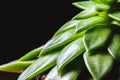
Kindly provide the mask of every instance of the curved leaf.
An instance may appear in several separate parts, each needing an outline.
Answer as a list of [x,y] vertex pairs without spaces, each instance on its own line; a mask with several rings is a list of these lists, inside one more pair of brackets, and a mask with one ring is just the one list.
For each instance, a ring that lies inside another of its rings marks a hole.
[[99,26],[92,28],[86,32],[86,33],[83,40],[84,40],[84,44],[87,51],[90,51],[100,47],[104,45],[105,45],[106,42],[109,36],[111,31],[110,28],[103,27]]
[[40,47],[35,49],[29,52],[19,59],[21,61],[25,61],[37,59],[39,54],[43,47],[43,46]]
[[118,26],[120,26],[120,21],[118,21],[114,20],[113,22],[112,20],[112,24],[114,24]]
[[92,7],[96,4],[94,2],[90,1],[82,1],[80,2],[76,2],[72,3],[73,5],[79,8],[83,9],[87,9]]
[[115,2],[117,0],[90,0],[99,4],[110,4]]
[[89,56],[87,52],[84,54],[84,60],[87,68],[94,79],[95,80],[101,80],[106,74],[107,76],[107,73],[111,70],[113,63],[113,58],[107,53],[95,53],[95,55],[93,55]]
[[84,33],[82,33],[76,34],[74,30],[75,29],[70,29],[72,30],[67,31],[60,35],[53,38],[46,43],[41,52],[40,55],[43,55],[52,50],[62,46],[74,40],[79,37],[83,36]]
[[62,26],[54,35],[53,37],[57,36],[57,35],[66,31],[70,29],[75,28],[76,25],[78,24],[79,20],[71,20],[69,21]]
[[109,47],[108,48],[109,53],[116,59],[120,60],[120,35],[114,35],[112,42],[111,42]]
[[81,54],[85,51],[85,48],[83,42],[83,38],[80,38],[76,40],[67,45],[61,52],[57,60],[58,73],[59,71],[60,73],[62,69],[70,62]]
[[76,25],[76,29],[75,32],[78,33],[82,31],[90,28],[95,26],[97,23],[104,22],[105,21],[105,17],[101,17],[97,16],[95,17],[91,17],[87,19],[85,19],[79,22],[77,26]]
[[76,59],[72,61],[65,67],[64,68],[62,71],[62,74],[60,74],[56,71],[58,70],[56,65],[48,74],[45,80],[77,80],[77,78],[81,72],[84,64],[83,62],[83,58],[81,57],[77,57]]
[[60,52],[61,51],[55,51],[57,52],[52,52],[49,54],[42,57],[42,56],[37,60],[30,66],[19,76],[18,80],[30,80],[34,78],[34,77],[47,70],[56,64],[56,60]]
[[22,61],[16,60],[14,61],[13,61],[9,63],[1,65],[0,66],[0,71],[11,72],[17,73],[21,73],[23,71],[35,61]]
[[[44,79],[47,80],[76,80],[76,79],[80,73],[80,70],[72,70],[62,76],[58,75],[57,68],[57,66],[55,66],[48,74],[46,78]],[[74,67],[74,69],[75,69],[75,68]]]
[[120,11],[117,12],[111,13],[110,12],[109,16],[114,19],[118,21],[120,21]]
[[72,18],[75,19],[82,19],[91,17],[97,15],[98,13],[94,7],[92,8],[90,8],[83,11],[79,13],[74,17]]

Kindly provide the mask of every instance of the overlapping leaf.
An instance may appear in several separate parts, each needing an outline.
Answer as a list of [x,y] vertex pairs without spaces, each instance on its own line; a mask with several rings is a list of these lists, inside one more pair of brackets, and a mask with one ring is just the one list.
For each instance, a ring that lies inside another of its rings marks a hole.
[[47,76],[45,80],[77,80],[77,78],[81,72],[84,64],[83,63],[82,57],[78,56],[80,57],[78,57],[74,60],[69,63],[70,64],[65,67],[64,68],[60,74],[58,72],[57,66],[53,68]]
[[118,34],[114,35],[112,42],[111,42],[109,47],[108,48],[109,53],[116,59],[120,60],[120,35],[116,35]]
[[84,54],[84,60],[87,67],[87,68],[94,79],[95,80],[101,80],[106,74],[107,76],[107,73],[111,70],[113,63],[113,58],[107,53],[100,52],[96,53],[92,52],[94,53],[91,54],[95,53],[94,54],[94,55],[89,56],[87,52]]
[[77,26],[76,25],[76,30],[74,31],[78,33],[84,30],[88,29],[95,26],[97,23],[104,22],[106,20],[105,17],[95,16],[96,17],[91,17],[83,20],[79,22]]
[[58,48],[74,40],[79,37],[83,36],[84,33],[82,33],[76,34],[74,30],[75,29],[70,29],[72,30],[69,30],[53,38],[46,43],[43,48],[40,54],[41,55],[45,54],[50,51],[54,49]]
[[120,26],[120,21],[113,20],[112,23],[113,24],[119,26]]
[[83,38],[78,38],[78,39],[72,42],[65,47],[61,52],[57,60],[58,73],[59,72],[61,72],[64,67],[70,62],[81,54],[85,51],[85,48],[83,42]]
[[94,7],[92,8],[90,8],[83,11],[79,13],[74,17],[72,18],[74,19],[78,19],[79,20],[80,19],[89,18],[89,17],[97,15],[98,13]]
[[40,47],[35,49],[29,52],[19,59],[21,61],[25,61],[37,59],[39,54],[43,47],[43,46]]
[[109,36],[111,32],[110,28],[103,27],[99,26],[98,26],[96,27],[95,27],[91,29],[89,29],[86,33],[84,37],[84,43],[87,51],[90,51],[105,45],[106,41],[107,41]]
[[47,70],[56,64],[56,60],[60,52],[61,51],[54,51],[56,52],[51,52],[51,53],[42,57],[42,56],[31,65],[19,76],[18,80],[30,80],[34,78],[34,77]]
[[75,28],[75,27],[78,23],[80,20],[71,20],[69,21],[62,26],[54,35],[53,37],[57,36],[57,35],[66,31],[70,29]]
[[92,7],[96,4],[94,2],[90,1],[83,1],[79,2],[74,2],[73,5],[79,8],[83,9],[87,9]]
[[114,19],[118,21],[120,21],[120,11],[117,12],[111,13],[110,12],[109,16]]

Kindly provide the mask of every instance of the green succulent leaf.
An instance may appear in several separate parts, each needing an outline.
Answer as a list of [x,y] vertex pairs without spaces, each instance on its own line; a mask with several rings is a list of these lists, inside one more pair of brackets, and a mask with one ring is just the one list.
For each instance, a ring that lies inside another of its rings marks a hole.
[[114,35],[113,39],[109,47],[108,48],[109,53],[116,59],[120,60],[120,35],[116,35],[118,34]]
[[60,52],[61,51],[54,51],[56,52],[51,52],[50,54],[43,56],[42,56],[31,65],[19,76],[18,80],[30,80],[34,78],[34,77],[47,70],[52,67],[56,64],[56,60]]
[[112,20],[112,24],[119,26],[120,26],[120,21],[118,21],[114,20],[113,22]]
[[98,48],[105,45],[106,41],[107,41],[109,36],[111,32],[110,28],[102,26],[101,28],[101,26],[97,26],[97,27],[92,28],[87,31],[84,37],[84,44],[87,51],[90,51]]
[[91,17],[87,19],[85,19],[79,22],[77,26],[76,25],[76,30],[74,31],[78,33],[82,31],[90,28],[93,27],[98,23],[105,21],[105,17],[95,16],[97,17]]
[[109,10],[110,8],[110,6],[105,4],[99,4],[95,5],[95,7],[96,11],[100,12]]
[[83,9],[87,9],[92,7],[96,4],[94,2],[90,1],[82,1],[80,2],[76,2],[72,3],[73,5],[79,8]]
[[55,66],[48,74],[45,80],[77,80],[75,79],[79,76],[80,70],[76,70],[74,69],[68,72],[62,76],[58,75],[57,68],[57,66]]
[[80,19],[89,18],[89,17],[97,15],[98,13],[94,7],[90,8],[89,8],[79,13],[74,17],[72,18],[75,19]]
[[61,33],[62,33],[70,29],[75,28],[75,27],[79,22],[81,20],[71,20],[69,21],[62,26],[54,35],[53,37],[54,37],[60,34]]
[[70,62],[81,54],[85,51],[85,48],[83,42],[83,38],[78,38],[78,39],[72,42],[65,47],[61,52],[57,60],[58,73],[59,72],[61,72],[64,67]]
[[94,79],[95,80],[100,80],[105,76],[106,76],[108,72],[109,74],[110,69],[111,70],[113,63],[113,58],[107,53],[102,53],[104,52],[99,53],[101,52],[95,53],[94,52],[91,54],[95,54],[90,56],[89,56],[87,52],[84,54],[84,60],[87,68]]
[[22,61],[16,60],[11,62],[10,62],[6,64],[0,65],[0,71],[11,72],[17,73],[21,73],[23,71],[35,61]]
[[78,75],[79,76],[82,71],[84,65],[83,60],[84,59],[80,56],[78,57],[72,61],[65,67],[64,68],[61,73],[58,73],[58,69],[56,65],[51,71],[50,70],[50,74],[49,72],[48,75],[45,80],[77,80]]
[[19,59],[21,61],[25,61],[37,59],[39,54],[43,47],[43,46],[40,47],[35,49],[29,52]]
[[91,0],[91,1],[101,4],[110,4],[115,2],[117,0]]
[[70,29],[72,30],[69,30],[65,32],[62,34],[60,34],[60,35],[53,38],[46,43],[41,52],[40,55],[46,54],[48,52],[52,50],[60,47],[74,40],[79,37],[82,37],[84,33],[82,33],[76,34],[74,29]]
[[117,12],[116,12],[108,14],[110,17],[118,21],[120,21],[120,11],[119,11]]

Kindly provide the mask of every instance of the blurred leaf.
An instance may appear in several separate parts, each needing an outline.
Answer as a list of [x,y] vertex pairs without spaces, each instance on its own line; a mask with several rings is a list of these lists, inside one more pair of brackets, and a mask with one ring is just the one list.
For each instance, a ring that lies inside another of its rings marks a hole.
[[82,19],[91,17],[97,15],[99,13],[94,9],[96,8],[89,8],[79,13],[74,17],[72,18],[75,19]]
[[108,48],[109,53],[116,59],[120,60],[120,35],[116,35],[118,34],[114,35],[112,42],[111,42],[109,47]]
[[113,22],[112,20],[112,24],[114,24],[118,26],[120,26],[120,21],[118,21],[114,20]]
[[74,2],[73,5],[79,8],[83,9],[87,9],[92,7],[96,4],[94,2],[90,1],[83,1],[79,2]]
[[118,21],[120,21],[120,11],[117,12],[111,13],[110,12],[109,16],[114,19]]

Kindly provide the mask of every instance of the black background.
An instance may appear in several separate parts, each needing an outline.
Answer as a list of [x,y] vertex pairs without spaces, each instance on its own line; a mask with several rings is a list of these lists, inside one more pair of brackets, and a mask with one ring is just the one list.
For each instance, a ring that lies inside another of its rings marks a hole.
[[[81,10],[77,8],[72,5],[72,2],[79,1],[77,0],[58,0],[52,1],[54,0],[48,0],[42,1],[44,0],[39,0],[39,2],[37,1],[21,1],[7,2],[3,2],[2,9],[2,13],[0,17],[1,17],[0,28],[0,64],[3,64],[14,60],[19,58],[29,51],[40,46],[49,40],[56,31],[65,23],[69,20]],[[20,74],[14,74],[2,72],[0,72],[0,79],[3,80],[17,80],[17,76]]]

